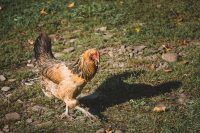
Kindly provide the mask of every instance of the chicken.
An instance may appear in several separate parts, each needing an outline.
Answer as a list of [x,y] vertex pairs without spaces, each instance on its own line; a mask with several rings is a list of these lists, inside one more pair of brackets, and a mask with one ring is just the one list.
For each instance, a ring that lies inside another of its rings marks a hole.
[[96,73],[97,72],[100,56],[99,52],[95,49],[89,49],[84,52],[74,64],[68,65],[65,62],[57,60],[56,59],[53,54],[51,48],[51,41],[49,37],[44,33],[41,33],[39,37],[36,40],[34,45],[34,49],[36,61],[38,65],[40,73],[42,77],[42,84],[44,88],[42,89],[45,95],[49,97],[53,97],[54,96],[59,99],[65,102],[66,106],[66,110],[65,111],[61,116],[65,116],[70,117],[69,113],[69,109],[74,108],[80,111],[88,117],[91,118],[95,118],[93,119],[97,118],[89,112],[87,111],[83,108],[79,106],[79,102],[77,98],[77,97],[81,92],[86,83],[92,79]]

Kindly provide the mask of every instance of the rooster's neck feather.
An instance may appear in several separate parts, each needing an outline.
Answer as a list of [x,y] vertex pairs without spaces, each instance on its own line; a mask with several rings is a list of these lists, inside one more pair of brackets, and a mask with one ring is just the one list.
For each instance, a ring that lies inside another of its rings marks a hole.
[[78,74],[79,76],[83,78],[87,81],[92,79],[94,76],[96,72],[98,67],[95,65],[93,61],[88,61],[84,60],[84,59],[81,55],[80,57],[75,63],[70,66],[70,68],[74,74]]

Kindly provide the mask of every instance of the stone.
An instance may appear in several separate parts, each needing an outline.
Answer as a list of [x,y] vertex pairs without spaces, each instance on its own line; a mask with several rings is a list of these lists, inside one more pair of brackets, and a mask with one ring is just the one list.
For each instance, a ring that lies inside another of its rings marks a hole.
[[28,123],[32,123],[34,121],[30,118],[29,118],[25,121]]
[[139,46],[135,46],[134,49],[134,53],[138,53],[143,51],[146,47],[147,46],[141,45]]
[[[7,125],[5,125],[3,129],[4,132],[9,132],[9,126]],[[0,133],[1,133],[1,132],[0,131]],[[3,132],[2,131],[2,133],[3,133]]]
[[7,79],[3,76],[5,75],[0,75],[0,81],[5,81]]
[[106,133],[104,128],[100,128],[100,129],[95,132],[97,133]]
[[0,89],[5,92],[6,92],[10,90],[12,88],[5,86]]
[[129,53],[129,57],[132,58],[133,57],[133,53]]
[[73,43],[77,40],[75,39],[71,39],[70,38],[69,43]]
[[162,54],[162,59],[168,62],[176,62],[178,58],[178,55],[175,53],[166,53]]
[[113,34],[109,33],[105,33],[107,34],[103,35],[103,38],[106,40],[108,40],[112,38],[113,36]]
[[11,112],[13,113],[9,113],[5,115],[6,120],[19,120],[20,119],[20,115],[16,112]]
[[13,82],[17,80],[15,79],[8,79],[9,82]]
[[21,104],[24,102],[19,99],[16,101]]
[[106,25],[105,27],[101,27],[96,29],[96,31],[105,32],[107,29]]
[[28,62],[27,67],[33,67],[35,66],[31,63],[29,63]]
[[34,82],[32,81],[28,82],[23,83],[28,86],[30,86],[34,84]]
[[7,98],[9,98],[13,95],[12,94],[9,94],[5,95]]
[[54,53],[54,56],[57,58],[61,57],[62,55],[63,57],[63,53]]

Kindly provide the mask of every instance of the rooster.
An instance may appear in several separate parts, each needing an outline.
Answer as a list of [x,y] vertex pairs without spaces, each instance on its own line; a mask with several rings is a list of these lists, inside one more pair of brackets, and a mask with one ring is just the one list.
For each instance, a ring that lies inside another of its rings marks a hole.
[[65,102],[66,106],[65,111],[61,116],[62,118],[66,116],[72,118],[69,114],[69,109],[74,108],[80,111],[87,116],[87,117],[96,119],[96,117],[89,112],[83,108],[79,106],[79,101],[77,97],[81,92],[86,83],[92,79],[96,73],[97,72],[100,56],[99,52],[95,49],[89,49],[84,52],[74,64],[68,65],[64,62],[56,59],[53,54],[51,48],[51,41],[49,37],[45,33],[41,33],[37,38],[34,44],[34,49],[36,61],[38,65],[40,73],[42,77],[42,84],[44,88],[42,90],[46,96],[51,97],[55,96],[57,98]]

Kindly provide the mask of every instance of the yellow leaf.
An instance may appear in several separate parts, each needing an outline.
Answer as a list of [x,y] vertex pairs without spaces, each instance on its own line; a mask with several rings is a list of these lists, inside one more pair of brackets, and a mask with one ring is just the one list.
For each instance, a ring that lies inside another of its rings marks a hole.
[[70,3],[66,6],[69,8],[73,8],[75,5],[75,3],[73,2],[71,3]]
[[111,132],[113,131],[108,128],[106,131],[106,133],[113,133]]
[[28,39],[28,43],[32,45],[34,44],[34,41],[30,39]]
[[153,111],[158,113],[161,112],[165,112],[166,110],[166,106],[162,105],[163,106],[158,106],[154,107]]
[[139,31],[140,33],[141,29],[140,27],[136,27],[135,26],[134,31],[138,33]]
[[40,15],[42,15],[43,16],[48,14],[44,9],[44,8],[40,11]]
[[189,64],[189,61],[185,60],[184,60],[180,62],[181,64],[185,65]]
[[123,4],[125,2],[121,1],[120,0],[120,4]]
[[168,68],[167,68],[163,70],[164,72],[169,73],[173,71],[172,69]]

